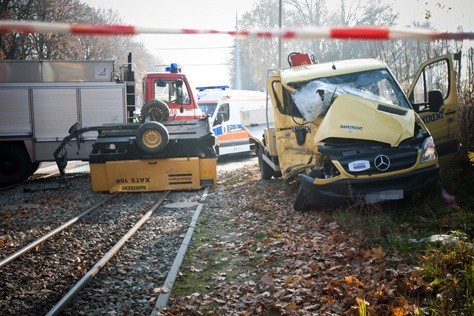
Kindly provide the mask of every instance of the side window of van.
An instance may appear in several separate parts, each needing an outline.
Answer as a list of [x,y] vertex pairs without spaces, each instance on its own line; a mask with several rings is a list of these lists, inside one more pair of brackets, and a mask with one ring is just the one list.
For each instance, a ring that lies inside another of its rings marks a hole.
[[221,114],[223,116],[224,120],[224,121],[228,121],[230,116],[229,105],[230,104],[224,103],[226,104],[221,104],[218,110],[218,111],[217,115]]
[[449,66],[447,60],[440,60],[425,67],[423,71],[415,85],[412,93],[409,98],[413,105],[421,111],[429,110],[428,103],[428,91],[434,90],[436,89],[441,91],[444,99],[448,98],[449,88]]

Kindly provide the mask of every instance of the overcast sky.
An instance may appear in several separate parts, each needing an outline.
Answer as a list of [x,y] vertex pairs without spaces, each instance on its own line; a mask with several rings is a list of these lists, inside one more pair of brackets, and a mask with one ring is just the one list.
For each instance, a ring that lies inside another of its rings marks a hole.
[[[235,28],[236,17],[252,9],[256,0],[151,0],[81,0],[96,8],[112,9],[117,11],[125,23],[133,25],[156,27],[210,29],[230,30]],[[150,52],[163,58],[165,64],[176,62],[182,65],[184,70],[194,86],[229,84],[227,63],[230,57],[230,51],[228,47],[233,45],[233,40],[230,36],[222,35],[142,35],[137,38],[146,44]],[[458,25],[462,25],[465,31],[474,31],[472,0],[396,0],[392,3],[396,10],[400,10],[400,20],[401,26],[424,17],[425,9],[431,9],[432,15],[431,20],[439,31],[456,31]],[[436,4],[441,2],[445,7],[441,10]],[[340,1],[331,1],[335,5],[339,5]]]
[[[92,6],[99,8],[111,8],[118,11],[125,23],[142,26],[178,28],[220,29],[231,30],[235,29],[236,18],[252,8],[254,0],[198,0],[194,1],[184,0],[131,0],[81,0]],[[233,38],[225,35],[140,35],[137,40],[144,41],[150,52],[159,56],[163,57],[165,65],[174,62],[180,64],[194,86],[230,84],[227,65],[233,43]]]

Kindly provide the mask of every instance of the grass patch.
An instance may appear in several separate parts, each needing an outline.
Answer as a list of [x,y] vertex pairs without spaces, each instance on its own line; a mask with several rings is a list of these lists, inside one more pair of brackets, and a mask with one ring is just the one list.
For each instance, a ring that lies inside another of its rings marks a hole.
[[[208,204],[202,211],[192,238],[192,246],[188,248],[181,270],[181,274],[178,278],[173,288],[173,295],[181,297],[191,296],[195,293],[205,295],[210,293],[223,282],[227,280],[238,283],[240,279],[257,281],[258,276],[252,276],[252,271],[262,258],[251,257],[244,251],[236,251],[236,242],[241,239],[235,236],[241,233],[238,213]],[[246,247],[250,249],[255,248],[255,244],[267,238],[267,232],[255,231],[247,234],[254,242]],[[208,306],[213,311],[212,304]]]

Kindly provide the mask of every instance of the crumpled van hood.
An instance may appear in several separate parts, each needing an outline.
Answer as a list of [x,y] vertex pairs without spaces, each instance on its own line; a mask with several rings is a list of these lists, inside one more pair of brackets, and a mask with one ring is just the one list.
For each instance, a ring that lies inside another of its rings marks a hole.
[[393,147],[397,146],[402,141],[414,135],[415,117],[414,111],[389,104],[385,104],[356,96],[345,94],[338,96],[328,110],[317,131],[314,138],[314,143],[317,144],[328,138],[347,138],[354,139],[371,140],[390,144]]

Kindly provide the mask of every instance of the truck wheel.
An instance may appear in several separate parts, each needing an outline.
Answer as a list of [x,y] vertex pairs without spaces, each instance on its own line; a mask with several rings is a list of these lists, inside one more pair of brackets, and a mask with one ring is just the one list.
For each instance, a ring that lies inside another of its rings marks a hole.
[[259,147],[257,152],[258,158],[258,162],[261,175],[261,177],[263,180],[267,180],[271,179],[274,174],[274,170],[263,160],[262,156],[264,155],[263,150],[261,147]]
[[154,100],[146,101],[141,110],[141,122],[151,121],[155,121],[160,122],[167,121],[170,115],[170,111],[167,105],[162,101],[154,99]]
[[305,211],[308,207],[308,202],[304,194],[303,186],[300,184],[294,203],[293,207],[295,211],[300,212],[301,212]]
[[32,174],[33,174],[39,169],[40,165],[40,163],[38,162],[34,162],[36,163],[32,163],[31,175]]
[[154,154],[158,153],[164,149],[167,145],[169,140],[169,135],[167,130],[164,125],[158,122],[146,122],[140,126],[137,130],[136,135],[136,144],[139,149],[146,153],[150,154]]
[[27,152],[22,148],[18,146],[5,144],[6,145],[0,145],[0,187],[2,187],[22,182],[27,179],[30,175],[34,173],[35,167],[31,162]]

